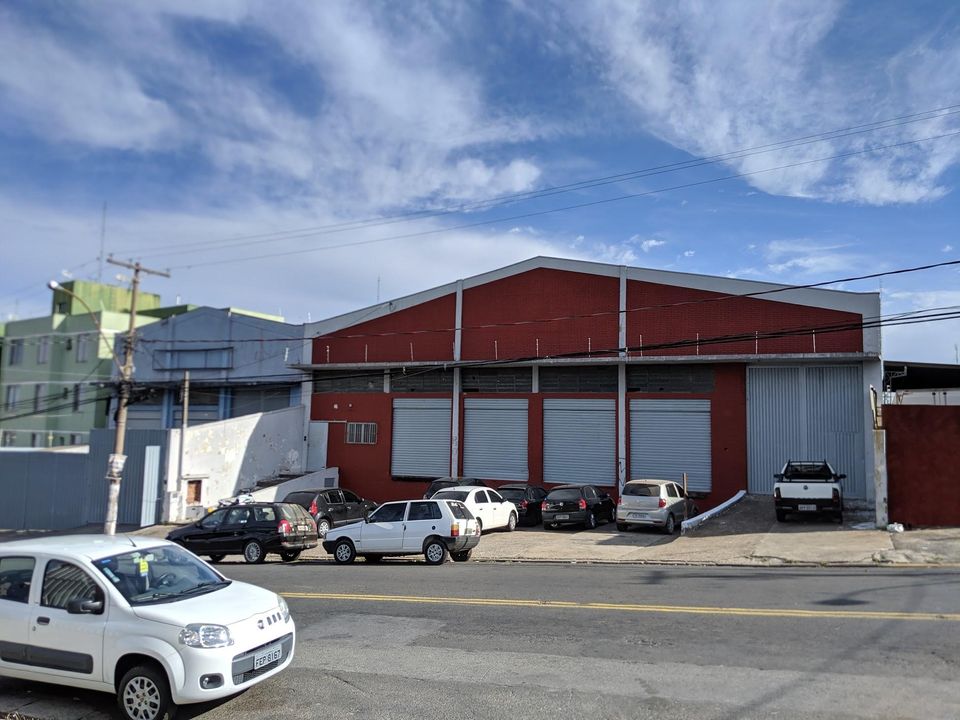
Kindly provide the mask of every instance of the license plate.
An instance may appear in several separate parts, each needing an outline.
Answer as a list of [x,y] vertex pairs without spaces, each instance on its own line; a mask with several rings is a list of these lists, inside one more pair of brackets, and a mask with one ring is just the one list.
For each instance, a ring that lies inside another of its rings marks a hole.
[[258,669],[277,661],[282,658],[282,647],[278,645],[266,649],[254,656],[254,670]]
[[803,512],[814,512],[817,510],[817,506],[814,504],[798,504],[798,511]]
[[567,514],[557,514],[555,517],[556,520],[567,520],[569,519],[569,515]]
[[629,513],[629,518],[638,519],[645,519],[649,516],[645,513],[639,513],[631,512],[633,513]]

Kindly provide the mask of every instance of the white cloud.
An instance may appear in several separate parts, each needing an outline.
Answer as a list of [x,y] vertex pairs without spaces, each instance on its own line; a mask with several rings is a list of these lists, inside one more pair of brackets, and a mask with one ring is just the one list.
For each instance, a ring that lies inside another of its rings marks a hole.
[[943,245],[942,252],[946,253],[951,252],[954,250],[953,246],[949,244]]
[[[632,103],[648,131],[693,155],[711,156],[849,126],[942,105],[955,89],[951,84],[960,73],[960,44],[928,37],[888,58],[836,56],[827,39],[837,29],[842,3],[721,3],[612,0],[602,3],[560,3],[554,6],[566,14],[572,36],[584,38],[576,51],[587,50],[603,70],[608,82]],[[806,164],[811,160],[960,129],[956,116],[728,161],[738,173],[751,173],[799,163],[796,167],[753,175],[746,181],[765,193],[877,204],[921,202],[941,197],[945,191],[940,181],[945,171],[960,160],[960,138],[943,139],[879,153]]]
[[692,257],[696,254],[694,250],[685,250],[683,254],[684,257]]
[[628,240],[632,244],[638,245],[644,253],[648,253],[655,248],[660,247],[666,244],[666,241],[653,238],[643,238],[639,235],[634,235]]
[[806,275],[823,275],[847,272],[863,266],[870,258],[850,250],[848,245],[840,244],[822,244],[800,239],[771,241],[764,246],[763,255],[767,262],[766,271],[778,275],[789,273],[800,273]]

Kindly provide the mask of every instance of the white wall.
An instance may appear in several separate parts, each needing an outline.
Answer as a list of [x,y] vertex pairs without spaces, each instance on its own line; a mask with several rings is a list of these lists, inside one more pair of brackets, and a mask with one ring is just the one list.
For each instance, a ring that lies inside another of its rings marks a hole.
[[[192,519],[202,514],[204,508],[251,488],[259,481],[285,473],[303,473],[303,405],[276,411],[249,415],[187,429],[183,445],[183,474],[179,472],[180,430],[171,430],[167,477],[173,479],[167,498],[164,516],[169,521]],[[201,502],[191,507],[186,506],[187,480],[202,480]]]

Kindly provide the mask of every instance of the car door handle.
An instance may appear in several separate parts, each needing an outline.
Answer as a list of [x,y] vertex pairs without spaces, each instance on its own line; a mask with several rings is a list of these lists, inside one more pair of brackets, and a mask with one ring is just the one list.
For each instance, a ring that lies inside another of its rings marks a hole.
[[47,617],[42,616],[37,618],[37,624],[40,625],[49,625],[50,621],[51,620]]

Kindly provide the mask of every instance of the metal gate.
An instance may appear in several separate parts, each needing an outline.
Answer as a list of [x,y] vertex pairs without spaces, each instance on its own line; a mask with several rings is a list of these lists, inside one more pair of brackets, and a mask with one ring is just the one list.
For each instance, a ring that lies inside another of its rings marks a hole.
[[687,489],[696,492],[710,492],[712,485],[711,422],[710,399],[631,399],[630,404],[630,479],[650,478],[680,481],[684,472],[688,477]]
[[616,399],[543,399],[543,424],[544,482],[556,483],[589,484],[600,486],[612,486],[617,484],[616,446]]
[[464,476],[485,479],[526,481],[528,477],[528,403],[527,399],[466,398],[464,402]]
[[451,400],[439,398],[413,398],[409,399],[393,399],[393,416],[391,472],[393,476],[406,477],[440,477],[450,475]]
[[865,451],[862,371],[859,365],[808,367],[749,367],[747,375],[748,442],[748,488],[751,493],[769,494],[773,491],[774,476],[788,459],[828,460],[837,472],[848,475],[843,484],[845,497],[865,498]]
[[[139,526],[145,521],[150,525],[156,522],[163,490],[166,484],[166,477],[162,467],[162,458],[166,457],[169,434],[166,430],[128,430],[125,440],[125,452],[127,459],[123,469],[118,512],[118,524]],[[107,482],[105,478],[108,458],[114,447],[115,429],[94,429],[90,435],[90,449],[87,470],[88,493],[84,499],[86,523],[100,523],[104,521],[106,513]],[[149,479],[153,480],[145,490],[145,481]]]

